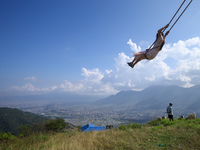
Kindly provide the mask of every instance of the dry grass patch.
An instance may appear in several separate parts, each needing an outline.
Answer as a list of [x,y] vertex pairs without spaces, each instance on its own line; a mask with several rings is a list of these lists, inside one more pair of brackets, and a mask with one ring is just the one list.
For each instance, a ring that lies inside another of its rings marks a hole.
[[151,124],[136,128],[135,129],[136,125],[125,126],[121,128],[105,131],[85,132],[81,132],[77,131],[61,133],[51,134],[43,134],[33,135],[29,137],[22,138],[18,138],[13,140],[4,141],[0,143],[0,149],[5,150],[41,150],[102,150],[108,149],[119,150],[130,150],[135,149],[139,150],[146,149],[150,150],[163,149],[171,149],[175,150],[184,149],[200,149],[200,120],[193,121],[177,120],[174,123],[166,121],[158,122],[152,120]]

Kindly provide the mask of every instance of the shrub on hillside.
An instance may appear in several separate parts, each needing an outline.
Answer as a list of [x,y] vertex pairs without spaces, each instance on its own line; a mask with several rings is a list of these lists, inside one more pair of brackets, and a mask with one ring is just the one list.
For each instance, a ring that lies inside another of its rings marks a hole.
[[32,134],[33,132],[33,126],[28,124],[24,124],[26,125],[22,125],[20,129],[19,128],[21,135],[26,136],[28,136]]
[[7,133],[0,133],[0,141],[3,140],[12,140],[16,138],[16,137],[9,132]]
[[49,119],[45,124],[45,128],[49,131],[54,131],[52,132],[57,131],[59,132],[66,128],[67,124],[64,120],[65,119],[59,118],[57,118],[54,120]]

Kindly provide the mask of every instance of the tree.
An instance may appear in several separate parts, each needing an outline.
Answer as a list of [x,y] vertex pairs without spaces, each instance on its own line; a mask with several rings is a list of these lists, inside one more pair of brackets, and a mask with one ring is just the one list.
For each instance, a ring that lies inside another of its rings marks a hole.
[[60,132],[61,131],[65,128],[66,128],[67,124],[64,120],[65,119],[59,118],[57,118],[54,120],[49,119],[45,124],[45,128],[50,131],[54,131],[52,132],[56,131]]
[[21,134],[24,136],[30,136],[33,132],[33,126],[28,124],[24,124],[26,125],[22,125],[20,129],[19,129]]
[[47,121],[48,120],[40,119],[38,122],[34,123],[33,122],[33,126],[34,132],[40,133],[38,132],[42,133],[40,132],[45,132],[46,131],[45,124]]

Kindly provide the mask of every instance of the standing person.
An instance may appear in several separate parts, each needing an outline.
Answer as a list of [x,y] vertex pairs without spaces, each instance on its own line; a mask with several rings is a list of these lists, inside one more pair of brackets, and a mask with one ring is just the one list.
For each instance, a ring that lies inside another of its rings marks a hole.
[[172,121],[170,120],[174,121],[173,117],[173,113],[172,106],[174,104],[170,103],[166,110],[167,111],[169,120]]
[[150,60],[154,59],[159,52],[160,50],[161,52],[163,45],[164,47],[165,41],[166,36],[169,34],[169,31],[166,32],[164,36],[163,31],[163,30],[167,28],[168,28],[169,24],[166,25],[166,26],[158,30],[157,37],[156,35],[156,40],[153,47],[153,48],[145,50],[147,51],[142,51],[134,53],[134,58],[132,62],[127,62],[128,65],[133,68],[135,65],[136,64],[140,61],[144,59]]

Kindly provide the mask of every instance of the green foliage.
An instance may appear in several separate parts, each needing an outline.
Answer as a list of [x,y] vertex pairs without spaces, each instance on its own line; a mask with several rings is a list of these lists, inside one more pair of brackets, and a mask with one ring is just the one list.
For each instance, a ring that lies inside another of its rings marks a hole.
[[169,121],[169,119],[163,119],[161,120],[155,119],[151,121],[146,124],[145,126],[159,126],[157,125],[169,126],[174,125],[177,121],[176,120],[178,119],[173,119],[176,121]]
[[41,116],[32,113],[26,112],[22,112],[24,111],[14,108],[15,109],[3,107],[1,108],[0,109],[0,132],[6,132],[4,133],[11,132],[13,133],[11,134],[17,135],[21,132],[18,130],[22,125],[29,124],[31,125],[41,120],[48,120],[45,117]]
[[5,140],[0,143],[0,149],[24,149],[28,150],[37,149],[74,149],[78,150],[99,149],[136,149],[140,150],[145,149],[151,150],[160,149],[199,149],[200,145],[199,138],[200,140],[200,119],[193,120],[189,121],[185,119],[180,120],[178,119],[174,119],[173,123],[169,123],[167,119],[159,121],[155,120],[144,125],[136,124],[122,125],[115,129],[106,131],[98,132],[80,132],[76,131],[72,132],[57,133],[53,134],[51,132],[34,134],[30,136],[24,137],[17,136],[17,140]]
[[117,128],[119,128],[119,130],[127,131],[128,130],[140,128],[143,127],[141,125],[137,123],[132,123],[134,124],[122,125],[121,125]]
[[81,125],[78,125],[77,128],[78,131],[80,131],[82,127]]
[[54,119],[56,120],[51,120],[49,119],[45,124],[46,129],[50,131],[59,131],[57,132],[64,130],[62,129],[66,128],[67,124],[64,120],[65,119],[59,118]]
[[37,122],[32,124],[33,126],[33,131],[36,132],[46,132],[45,125],[45,124],[47,120],[45,119],[41,119]]
[[24,124],[26,125],[21,126],[20,130],[19,128],[21,134],[23,134],[25,136],[30,136],[33,132],[33,126],[28,124]]
[[182,119],[174,119],[174,121],[169,121],[169,119],[164,119],[159,121],[156,119],[151,121],[144,126],[161,126],[168,127],[166,126],[172,127],[176,127],[176,129],[184,128],[189,129],[195,129],[193,128],[197,129],[199,126],[200,128],[199,124],[200,126],[200,118],[195,119],[190,120]]
[[158,126],[160,125],[156,126],[153,126],[151,129],[152,132],[159,131],[161,129],[163,129],[163,126]]
[[3,140],[12,140],[16,138],[16,137],[9,132],[7,133],[0,133],[0,141]]
[[168,119],[164,119],[160,121],[160,125],[161,124],[164,126],[170,126],[175,124],[177,122],[175,121],[169,121]]

